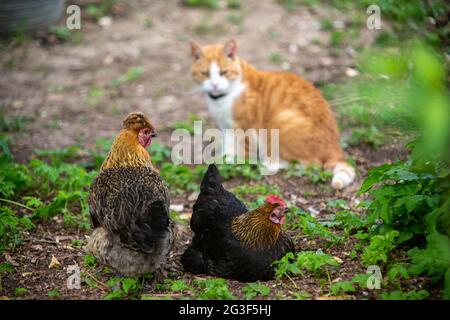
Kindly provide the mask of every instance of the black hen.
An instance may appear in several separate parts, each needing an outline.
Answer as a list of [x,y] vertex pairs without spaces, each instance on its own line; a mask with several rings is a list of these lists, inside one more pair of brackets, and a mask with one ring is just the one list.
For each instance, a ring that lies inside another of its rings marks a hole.
[[273,261],[280,259],[288,252],[294,250],[294,246],[290,238],[282,232],[281,227],[285,219],[286,203],[277,196],[267,196],[265,204],[251,211],[234,195],[223,188],[216,165],[210,165],[202,181],[200,194],[193,208],[193,213],[191,221],[191,229],[195,233],[191,245],[182,256],[181,263],[186,270],[195,274],[207,273],[222,277],[231,278],[243,281],[270,280],[274,275]]

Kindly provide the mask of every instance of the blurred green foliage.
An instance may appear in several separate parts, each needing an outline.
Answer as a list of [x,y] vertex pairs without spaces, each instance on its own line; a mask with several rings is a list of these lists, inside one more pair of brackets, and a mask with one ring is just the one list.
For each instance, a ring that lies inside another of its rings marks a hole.
[[[395,88],[395,101],[391,113],[398,111],[397,116],[408,116],[409,129],[413,129],[414,137],[409,145],[411,154],[407,160],[381,166],[370,170],[361,188],[360,193],[370,192],[372,199],[368,205],[368,220],[382,222],[378,226],[370,231],[370,243],[364,252],[363,257],[367,264],[389,261],[389,253],[400,244],[408,243],[412,248],[407,252],[411,259],[410,271],[415,275],[426,274],[443,285],[443,298],[450,299],[450,213],[450,159],[449,155],[450,137],[450,101],[447,89],[447,67],[443,57],[426,45],[419,43],[414,44],[389,56],[383,55],[375,56],[365,61],[364,70],[375,79],[381,78],[385,86],[381,87],[373,86],[373,94],[368,96],[368,101],[379,104],[378,97],[385,99],[385,88]],[[404,128],[394,121],[384,121],[388,124]]]
[[[450,27],[448,21],[448,13],[450,9],[450,4],[445,0],[436,0],[432,1],[424,0],[363,0],[359,1],[347,0],[328,0],[324,1],[314,0],[276,0],[290,12],[300,6],[311,6],[321,11],[325,5],[333,7],[350,14],[355,17],[354,22],[363,23],[364,19],[359,19],[356,13],[363,11],[365,14],[367,8],[372,5],[376,5],[380,7],[383,30],[383,21],[386,21],[392,27],[394,32],[384,31],[380,34],[380,41],[384,44],[389,43],[394,44],[398,44],[400,39],[408,39],[412,37],[419,38],[431,45],[445,48],[448,50],[450,34]],[[326,21],[322,25],[325,30],[332,30],[332,25]],[[336,46],[339,41],[341,36],[333,35],[332,43]]]

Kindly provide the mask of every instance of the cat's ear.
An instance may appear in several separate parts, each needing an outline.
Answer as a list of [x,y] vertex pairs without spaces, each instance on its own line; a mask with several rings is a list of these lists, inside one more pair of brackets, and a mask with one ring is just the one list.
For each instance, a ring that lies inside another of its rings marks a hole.
[[236,55],[237,48],[237,44],[235,39],[230,39],[232,40],[227,41],[224,47],[224,52],[227,57],[234,59]]
[[202,57],[203,53],[202,49],[200,45],[194,41],[190,41],[191,53],[193,58],[196,60],[200,59]]

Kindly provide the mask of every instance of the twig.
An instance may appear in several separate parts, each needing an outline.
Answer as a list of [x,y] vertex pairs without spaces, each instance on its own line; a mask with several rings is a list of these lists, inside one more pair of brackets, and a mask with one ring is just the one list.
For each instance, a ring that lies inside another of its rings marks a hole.
[[42,239],[31,238],[27,238],[25,239],[24,240],[24,241],[29,242],[37,242],[50,244],[54,245],[58,245],[59,244],[55,241],[48,240]]
[[184,295],[181,293],[163,293],[159,294],[153,293],[145,293],[150,296],[163,297],[167,296],[174,297],[178,297]]
[[16,205],[17,206],[19,206],[27,209],[33,212],[36,210],[32,208],[15,201],[10,200],[1,198],[0,197],[0,201]]
[[286,275],[288,278],[293,284],[296,289],[298,289],[298,288],[294,280],[287,274]]
[[93,280],[97,283],[99,284],[108,290],[110,289],[106,284],[99,280],[94,276],[86,270],[84,270],[85,274],[87,275]]
[[325,270],[326,268],[326,272],[328,279],[330,287],[332,286],[332,283],[330,274],[328,269],[326,266]]

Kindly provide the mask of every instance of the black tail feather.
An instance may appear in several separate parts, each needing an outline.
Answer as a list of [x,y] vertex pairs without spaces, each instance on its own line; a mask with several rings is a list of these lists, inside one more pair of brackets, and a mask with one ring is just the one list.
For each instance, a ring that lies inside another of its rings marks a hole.
[[223,188],[221,178],[219,172],[217,168],[214,164],[210,164],[203,178],[201,185],[201,192],[204,194],[217,194],[217,192],[222,192]]

